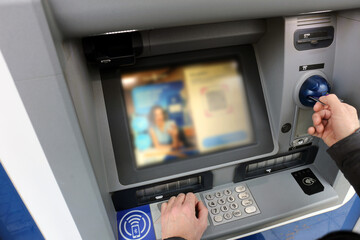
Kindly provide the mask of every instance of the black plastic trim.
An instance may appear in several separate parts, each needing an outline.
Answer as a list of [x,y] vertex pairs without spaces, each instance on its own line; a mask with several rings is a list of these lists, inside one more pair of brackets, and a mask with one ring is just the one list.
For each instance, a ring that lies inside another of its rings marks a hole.
[[[294,47],[299,51],[309,50],[314,49],[323,48],[327,47],[331,45],[334,39],[334,27],[330,26],[326,27],[314,28],[300,29],[295,31],[294,34]],[[307,37],[304,36],[307,35]]]
[[[185,193],[191,192],[195,193],[211,189],[213,186],[213,174],[210,172],[204,172],[196,175],[192,175],[176,179],[165,181],[158,183],[120,191],[114,192],[112,195],[112,200],[116,211],[118,211],[135,207],[152,203],[166,200],[173,196],[175,196],[181,193]],[[167,191],[155,194],[157,196],[162,194],[162,199],[156,199],[154,194],[145,200],[138,197],[136,194],[138,190],[144,189],[178,181],[184,180],[195,177],[201,177],[201,183],[193,187],[187,188],[180,188],[173,191]]]
[[[252,161],[240,164],[236,167],[233,181],[238,182],[267,175],[297,167],[313,163],[315,159],[316,155],[318,151],[318,146],[310,146],[299,149],[293,150],[285,153]],[[266,169],[271,168],[271,172],[264,171],[264,169],[260,169],[256,171],[250,172],[246,171],[248,165],[281,157],[286,156],[292,154],[298,153],[299,152],[303,153],[301,159],[275,165]]]

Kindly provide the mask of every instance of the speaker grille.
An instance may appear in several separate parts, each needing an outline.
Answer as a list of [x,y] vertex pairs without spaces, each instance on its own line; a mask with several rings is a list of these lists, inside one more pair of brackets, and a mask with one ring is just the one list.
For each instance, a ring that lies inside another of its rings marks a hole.
[[311,16],[304,16],[298,17],[297,22],[297,26],[302,26],[315,25],[320,24],[331,23],[332,19],[330,15],[313,15]]

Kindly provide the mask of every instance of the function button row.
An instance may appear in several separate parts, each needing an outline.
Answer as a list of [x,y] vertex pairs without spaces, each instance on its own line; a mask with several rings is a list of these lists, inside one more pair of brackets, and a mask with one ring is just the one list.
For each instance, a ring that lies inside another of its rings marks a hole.
[[249,198],[250,195],[248,194],[250,193],[244,192],[240,193],[239,192],[238,198],[239,196],[239,200],[240,198],[241,200]]
[[236,187],[235,190],[237,193],[240,193],[245,191],[246,189],[244,186],[240,185]]
[[257,211],[257,208],[254,206],[250,206],[245,208],[245,212],[249,214],[253,213]]
[[248,199],[244,200],[240,203],[245,207],[249,206],[253,204],[253,201],[251,199]]

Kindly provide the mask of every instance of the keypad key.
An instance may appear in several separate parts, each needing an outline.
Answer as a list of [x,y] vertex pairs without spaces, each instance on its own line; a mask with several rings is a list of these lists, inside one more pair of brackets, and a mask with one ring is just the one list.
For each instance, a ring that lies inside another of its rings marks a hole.
[[254,202],[250,199],[245,199],[247,200],[243,200],[241,203],[242,205],[246,207],[252,205],[253,203]]
[[232,194],[232,191],[228,189],[225,189],[224,192],[225,195],[228,196]]
[[228,198],[227,196],[227,201],[231,203],[235,201],[235,198],[233,196],[229,196]]
[[215,215],[219,214],[220,211],[219,208],[215,208],[211,210],[211,212],[214,216]]
[[225,206],[221,206],[221,208],[220,208],[222,212],[227,212],[229,210],[228,206],[224,205]]
[[215,207],[216,205],[216,203],[212,201],[210,201],[209,203],[208,201],[208,206],[211,207]]
[[220,192],[216,192],[215,195],[218,199],[219,198],[223,196],[224,195]]
[[246,189],[244,186],[240,185],[236,187],[235,190],[236,192],[240,193],[245,191]]
[[250,214],[256,212],[257,210],[255,206],[249,206],[251,207],[246,207],[245,210],[246,213]]
[[204,197],[208,200],[213,200],[214,199],[214,195],[212,194],[208,194]]
[[224,216],[224,217],[226,220],[230,220],[232,218],[232,214],[228,212],[229,213],[225,213]]
[[223,205],[227,202],[222,198],[218,200],[218,204]]
[[242,214],[240,210],[235,210],[233,213],[234,217],[240,217]]
[[243,200],[244,199],[248,198],[249,196],[250,195],[246,192],[242,192],[244,193],[241,193],[238,195],[239,199]]
[[239,207],[237,203],[231,203],[230,206],[231,209],[234,210],[238,208]]
[[222,222],[223,221],[223,217],[220,215],[216,215],[218,216],[214,216],[214,218],[213,218],[215,222]]

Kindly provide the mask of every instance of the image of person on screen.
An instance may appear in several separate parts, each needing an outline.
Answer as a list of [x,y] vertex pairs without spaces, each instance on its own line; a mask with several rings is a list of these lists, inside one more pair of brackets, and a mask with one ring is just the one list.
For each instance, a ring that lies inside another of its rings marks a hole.
[[149,131],[153,144],[156,149],[177,149],[183,146],[183,144],[179,137],[179,129],[174,121],[168,119],[166,112],[161,106],[155,106],[150,110],[149,119],[151,125]]

